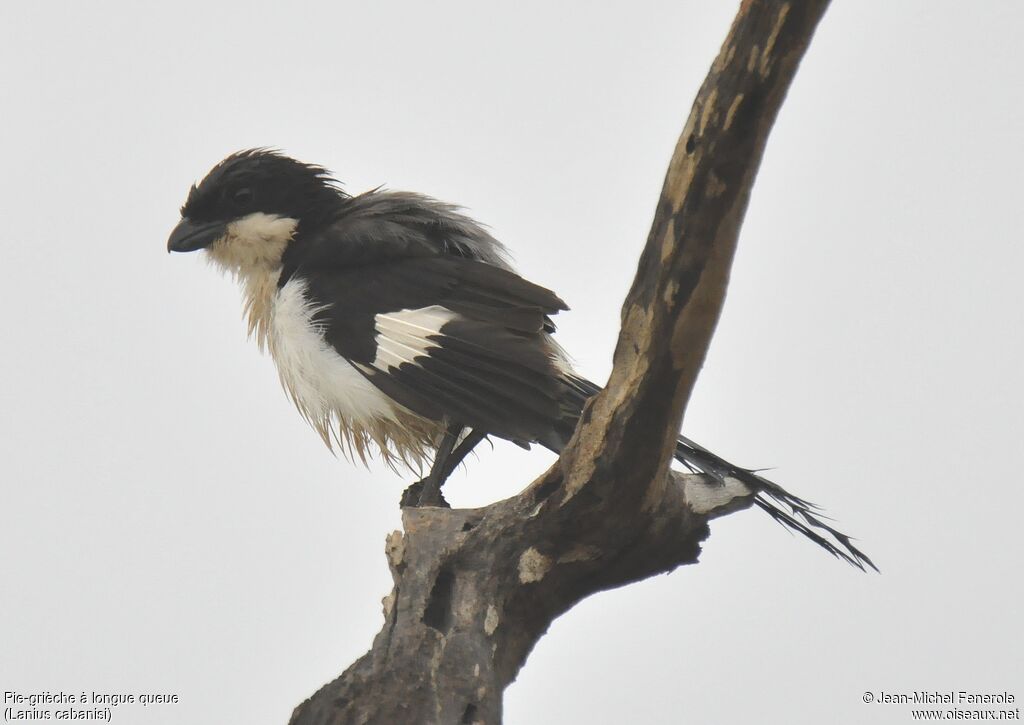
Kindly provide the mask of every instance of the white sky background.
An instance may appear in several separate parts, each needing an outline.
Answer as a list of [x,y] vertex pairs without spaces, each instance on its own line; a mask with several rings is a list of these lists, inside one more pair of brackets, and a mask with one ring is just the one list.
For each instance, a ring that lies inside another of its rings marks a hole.
[[[633,275],[671,152],[695,93],[727,30],[736,2],[635,3],[233,3],[4,3],[0,12],[3,354],[0,358],[0,577],[0,689],[179,693],[182,705],[114,713],[122,725],[285,723],[293,707],[366,650],[382,621],[380,599],[390,589],[383,538],[399,525],[398,496],[407,482],[375,464],[369,471],[331,457],[281,392],[271,362],[246,341],[238,290],[195,256],[167,256],[164,245],[189,185],[231,150],[267,144],[332,168],[353,193],[384,183],[463,204],[513,248],[523,275],[557,290],[573,309],[559,318],[560,338],[586,374],[602,382],[609,372],[620,304]],[[972,690],[1023,694],[1019,510],[1024,502],[1024,303],[1019,205],[1024,157],[1023,4],[849,0],[834,3],[818,32],[772,134],[743,231],[726,309],[684,425],[690,436],[741,464],[767,467],[791,491],[822,504],[880,565],[883,575],[862,575],[750,510],[714,523],[700,565],[589,599],[554,623],[505,697],[507,723],[905,723],[910,707],[862,704],[863,691]],[[498,442],[458,474],[447,490],[455,505],[481,505],[516,492],[550,464],[552,456]]]

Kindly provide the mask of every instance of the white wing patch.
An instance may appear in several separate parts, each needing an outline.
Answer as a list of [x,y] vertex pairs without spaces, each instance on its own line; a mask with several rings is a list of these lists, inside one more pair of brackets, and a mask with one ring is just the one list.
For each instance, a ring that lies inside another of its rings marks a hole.
[[439,336],[441,328],[447,323],[459,317],[456,313],[442,306],[436,305],[417,309],[408,309],[376,315],[375,320],[377,351],[372,366],[381,371],[396,369],[404,363],[415,364],[418,358],[429,356],[431,349],[439,346],[438,341],[429,338]]

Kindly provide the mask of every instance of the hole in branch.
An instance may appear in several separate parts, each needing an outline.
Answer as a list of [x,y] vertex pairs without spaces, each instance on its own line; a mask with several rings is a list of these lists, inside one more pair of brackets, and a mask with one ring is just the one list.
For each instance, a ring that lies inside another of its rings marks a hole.
[[477,710],[477,706],[473,703],[468,703],[465,709],[460,722],[465,725],[469,725],[475,721]]
[[439,570],[426,605],[422,619],[423,623],[444,634],[449,631],[452,621],[452,597],[455,579],[454,574],[446,563]]
[[695,137],[692,133],[687,139],[685,146],[685,150],[687,154],[692,154],[695,149],[696,144]]

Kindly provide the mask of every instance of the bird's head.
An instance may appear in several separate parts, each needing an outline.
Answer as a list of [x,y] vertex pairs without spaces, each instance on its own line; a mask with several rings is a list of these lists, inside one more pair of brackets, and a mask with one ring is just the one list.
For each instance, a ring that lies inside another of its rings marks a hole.
[[278,263],[285,248],[300,227],[309,229],[328,220],[347,197],[324,168],[299,162],[276,151],[261,149],[253,149],[232,154],[214,167],[198,185],[193,185],[181,210],[181,219],[168,239],[168,252],[187,252],[206,249],[214,260],[233,271],[243,271],[247,266]]

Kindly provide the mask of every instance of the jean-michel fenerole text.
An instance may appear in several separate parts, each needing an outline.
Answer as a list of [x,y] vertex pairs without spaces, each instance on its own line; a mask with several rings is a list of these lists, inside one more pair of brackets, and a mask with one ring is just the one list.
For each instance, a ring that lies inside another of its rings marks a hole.
[[1015,695],[1007,692],[995,693],[984,693],[950,690],[952,691],[915,691],[911,693],[880,691],[875,699],[876,703],[913,704],[1011,704],[1015,702]]

